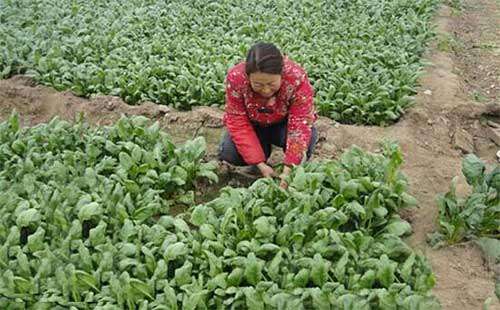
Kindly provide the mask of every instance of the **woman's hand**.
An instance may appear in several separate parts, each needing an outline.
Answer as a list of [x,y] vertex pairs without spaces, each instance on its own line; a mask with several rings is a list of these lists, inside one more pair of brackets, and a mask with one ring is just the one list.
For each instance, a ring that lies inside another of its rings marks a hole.
[[286,176],[287,178],[290,173],[291,169],[289,166],[284,166],[282,174],[279,176],[281,180],[280,183],[280,187],[283,187],[281,188],[285,189],[289,186],[288,185],[286,181]]
[[274,172],[273,168],[266,164],[267,163],[262,162],[262,163],[257,164],[257,166],[261,173],[263,177],[270,178],[275,176],[275,172]]

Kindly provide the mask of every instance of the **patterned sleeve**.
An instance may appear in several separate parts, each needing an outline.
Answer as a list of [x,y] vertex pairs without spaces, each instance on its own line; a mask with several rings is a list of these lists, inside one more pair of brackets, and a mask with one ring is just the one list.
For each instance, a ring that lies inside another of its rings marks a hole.
[[314,104],[313,100],[314,92],[306,74],[297,89],[289,109],[286,150],[285,154],[284,163],[286,165],[297,165],[301,163],[302,158],[307,150],[311,138],[312,126],[315,119]]
[[231,137],[243,159],[247,164],[252,165],[260,163],[265,161],[265,155],[254,129],[248,117],[245,109],[243,96],[239,86],[242,82],[237,79],[241,78],[237,74],[229,73],[226,79],[226,96],[225,94],[226,105],[224,119],[225,124]]

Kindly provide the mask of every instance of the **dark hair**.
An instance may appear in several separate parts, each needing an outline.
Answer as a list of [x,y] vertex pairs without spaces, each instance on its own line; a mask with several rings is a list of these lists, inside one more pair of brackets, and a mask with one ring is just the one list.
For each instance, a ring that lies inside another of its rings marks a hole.
[[260,72],[271,74],[281,74],[283,67],[283,57],[280,51],[274,44],[270,43],[259,42],[252,46],[248,52],[246,62],[245,70],[247,75],[250,75],[251,73]]

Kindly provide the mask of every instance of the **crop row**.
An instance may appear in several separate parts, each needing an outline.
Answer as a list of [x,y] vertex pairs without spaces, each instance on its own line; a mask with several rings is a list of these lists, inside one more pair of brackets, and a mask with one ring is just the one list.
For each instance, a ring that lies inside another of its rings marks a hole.
[[132,104],[147,100],[184,109],[197,105],[224,105],[223,81],[228,68],[243,59],[250,45],[259,40],[274,42],[287,54],[305,67],[317,92],[316,103],[321,114],[343,122],[384,125],[396,121],[411,102],[421,65],[420,57],[432,32],[428,22],[437,6],[438,0],[345,0],[325,1],[321,0],[299,1],[280,0],[256,3],[245,1],[153,1],[149,0],[107,1],[1,1],[0,6],[0,79],[22,72],[34,76],[37,81],[60,90],[69,89],[78,95],[87,96],[97,93],[116,95]]
[[[402,161],[400,149],[387,145],[385,155],[368,154],[355,147],[336,161],[313,163],[295,169],[289,179],[289,189],[284,190],[272,179],[260,179],[248,188],[226,188],[211,202],[194,205],[192,187],[198,178],[217,180],[212,163],[203,163],[204,143],[200,137],[180,147],[174,146],[156,124],[149,125],[146,118],[123,118],[113,127],[91,128],[80,120],[74,125],[55,119],[49,123],[22,129],[16,115],[0,125],[0,307],[11,309],[55,309],[68,307],[102,309],[235,309],[246,308],[305,309],[309,308],[378,309],[431,309],[438,305],[429,292],[434,284],[434,277],[426,260],[403,242],[401,237],[411,232],[411,226],[397,215],[398,209],[416,204],[414,198],[405,192],[406,181],[397,169]],[[169,214],[169,206],[179,203],[191,206],[188,212],[174,217]]]

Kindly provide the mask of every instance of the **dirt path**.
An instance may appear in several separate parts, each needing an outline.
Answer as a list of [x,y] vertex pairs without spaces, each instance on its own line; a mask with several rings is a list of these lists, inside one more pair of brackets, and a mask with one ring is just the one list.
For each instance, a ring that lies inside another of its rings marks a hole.
[[[486,123],[487,119],[500,122],[499,82],[500,58],[497,53],[500,42],[499,21],[500,5],[493,0],[465,1],[463,12],[446,6],[441,9],[436,20],[439,36],[425,57],[429,63],[421,80],[421,89],[416,97],[416,103],[399,123],[387,128],[335,124],[330,120],[323,118],[317,123],[321,139],[316,152],[317,158],[334,158],[344,150],[354,144],[375,152],[383,139],[391,139],[399,141],[405,156],[404,172],[410,181],[410,191],[419,201],[419,207],[404,215],[412,222],[414,233],[408,241],[423,252],[430,260],[438,281],[433,293],[440,299],[443,309],[480,309],[487,298],[494,295],[494,274],[486,264],[476,246],[470,243],[433,251],[426,244],[426,235],[434,230],[437,211],[435,201],[436,195],[447,190],[453,177],[461,174],[461,160],[463,153],[474,152],[492,164],[496,161],[495,153],[499,148],[492,140],[491,130]],[[116,97],[100,96],[89,99],[78,98],[67,92],[57,92],[44,86],[35,86],[30,79],[20,77],[0,81],[0,119],[5,119],[14,108],[23,115],[26,126],[49,121],[54,115],[70,120],[80,113],[84,113],[90,122],[96,124],[110,124],[123,115],[144,115],[159,121],[177,143],[198,135],[205,135],[209,148],[209,157],[215,157],[217,146],[222,130],[221,111],[213,108],[199,108],[190,112],[177,112],[149,103],[138,106],[128,106]],[[468,44],[481,46],[485,42],[497,48],[467,48]],[[464,180],[460,178],[459,193],[467,193]],[[500,309],[500,303],[494,298],[490,309]],[[487,100],[479,100],[473,91],[480,91]],[[480,35],[485,29],[495,30],[487,36]],[[475,70],[481,64],[485,73]],[[474,83],[469,82],[474,75]]]

